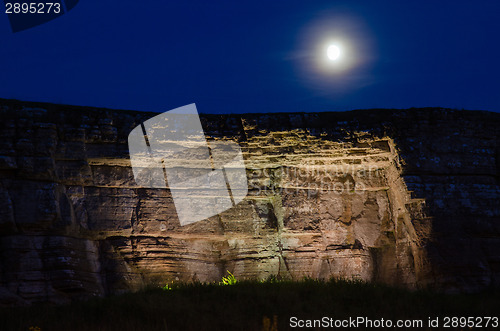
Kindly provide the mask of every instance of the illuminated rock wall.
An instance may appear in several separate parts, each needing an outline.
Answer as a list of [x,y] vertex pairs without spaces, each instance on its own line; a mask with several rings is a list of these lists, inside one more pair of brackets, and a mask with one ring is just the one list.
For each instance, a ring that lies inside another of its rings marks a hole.
[[238,141],[243,151],[250,191],[246,199],[235,207],[209,219],[181,227],[168,190],[139,188],[134,181],[128,156],[127,137],[133,127],[156,114],[0,100],[1,117],[0,144],[0,248],[0,303],[7,305],[44,301],[67,302],[73,299],[128,291],[150,283],[163,284],[168,281],[218,281],[228,269],[238,278],[266,278],[272,275],[297,279],[307,276],[317,278],[343,277],[377,281],[409,287],[428,286],[454,291],[476,291],[500,286],[499,138],[500,116],[494,113],[458,111],[441,109],[373,110],[333,113],[295,114],[203,115],[202,122],[208,138]]

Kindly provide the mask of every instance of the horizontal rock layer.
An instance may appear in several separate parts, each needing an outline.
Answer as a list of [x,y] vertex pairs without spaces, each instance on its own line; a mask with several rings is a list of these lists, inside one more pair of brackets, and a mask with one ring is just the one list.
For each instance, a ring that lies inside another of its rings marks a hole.
[[130,165],[127,137],[132,129],[157,113],[126,111],[1,100],[0,146],[0,304],[9,305],[37,302],[67,302],[73,299],[122,292],[151,283],[163,284],[172,281],[218,281],[228,269],[238,278],[290,277],[296,279],[306,276],[318,278],[342,277],[384,282],[408,287],[429,286],[452,291],[477,291],[500,286],[500,265],[499,114],[441,109],[371,110],[330,113],[251,114],[239,115],[201,115],[202,125],[209,141],[236,141],[242,148],[249,185],[249,195],[236,206],[214,217],[181,227],[169,190],[146,188],[136,185]]

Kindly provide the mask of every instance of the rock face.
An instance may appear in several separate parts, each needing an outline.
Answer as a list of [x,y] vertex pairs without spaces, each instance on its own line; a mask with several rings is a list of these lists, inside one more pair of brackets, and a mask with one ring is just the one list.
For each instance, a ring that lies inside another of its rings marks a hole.
[[127,138],[132,128],[157,114],[0,100],[1,118],[0,129],[0,304],[15,305],[37,302],[68,302],[74,299],[123,292],[151,283],[163,284],[172,281],[218,281],[228,269],[238,278],[290,277],[296,279],[306,276],[318,278],[342,277],[384,282],[408,287],[429,286],[451,291],[479,291],[500,286],[500,145],[499,140],[500,114],[442,109],[374,110],[328,113],[202,115],[202,124],[209,140],[229,140],[238,142],[243,151],[250,193],[241,203],[217,216],[186,226],[180,226],[170,192],[166,190],[138,187],[134,181],[128,153]]

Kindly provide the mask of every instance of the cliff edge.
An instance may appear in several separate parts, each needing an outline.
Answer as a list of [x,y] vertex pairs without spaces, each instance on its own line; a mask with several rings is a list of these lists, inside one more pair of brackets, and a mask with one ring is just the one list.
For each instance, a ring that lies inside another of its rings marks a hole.
[[474,292],[500,287],[500,114],[481,111],[464,111],[436,108],[397,110],[358,110],[350,112],[201,115],[202,124],[208,140],[228,140],[237,142],[242,148],[250,192],[242,203],[216,216],[187,226],[180,226],[169,190],[145,188],[136,186],[130,164],[127,137],[132,129],[157,113],[69,106],[0,99],[0,305],[19,305],[40,302],[64,303],[74,299],[118,293],[153,283],[164,284],[171,281],[218,281],[228,269],[238,278],[287,277],[297,279],[305,276],[317,278],[343,277],[383,282],[412,288],[425,286],[450,291]]

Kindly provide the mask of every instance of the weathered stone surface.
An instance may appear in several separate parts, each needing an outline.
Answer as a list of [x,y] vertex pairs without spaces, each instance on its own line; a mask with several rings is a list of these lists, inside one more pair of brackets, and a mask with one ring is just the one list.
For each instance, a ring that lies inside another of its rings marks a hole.
[[243,150],[249,187],[248,197],[236,206],[216,216],[190,225],[180,226],[170,191],[138,187],[134,181],[128,153],[127,136],[134,127],[156,114],[0,100],[0,248],[0,305],[19,305],[45,301],[68,302],[72,299],[127,291],[152,282],[163,283],[173,280],[218,281],[228,269],[239,278],[265,278],[272,275],[297,279],[306,276],[318,278],[342,277],[378,281],[410,287],[429,286],[452,291],[475,291],[500,287],[500,145],[499,140],[500,116],[494,113],[431,109],[351,111],[337,113],[221,115],[202,115],[201,120],[209,140],[232,140],[238,142]]

